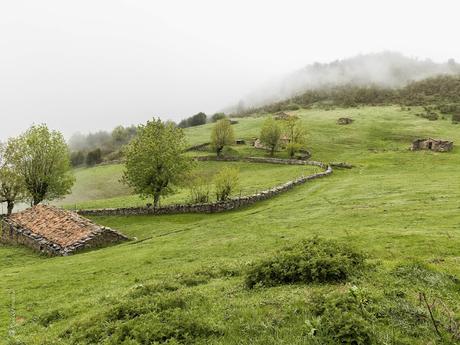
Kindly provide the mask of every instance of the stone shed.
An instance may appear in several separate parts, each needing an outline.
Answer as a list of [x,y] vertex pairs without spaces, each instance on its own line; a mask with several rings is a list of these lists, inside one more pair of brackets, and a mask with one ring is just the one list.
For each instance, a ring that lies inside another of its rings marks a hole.
[[437,139],[427,138],[429,139],[418,139],[414,141],[413,142],[411,148],[412,151],[423,150],[428,150],[440,152],[447,152],[452,150],[453,148],[453,143],[452,141]]
[[55,255],[66,256],[85,249],[96,248],[127,240],[129,239],[119,232],[109,228],[97,225],[89,220],[73,212],[67,211],[56,207],[43,205],[38,205],[14,214],[1,220],[1,242],[5,243],[25,245],[39,252],[55,256]]

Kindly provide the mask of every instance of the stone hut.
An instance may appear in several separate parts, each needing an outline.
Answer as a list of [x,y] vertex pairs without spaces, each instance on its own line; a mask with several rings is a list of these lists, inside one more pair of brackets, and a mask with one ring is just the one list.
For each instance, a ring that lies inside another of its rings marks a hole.
[[347,125],[351,124],[354,120],[350,118],[344,117],[337,119],[337,124],[340,125]]
[[[284,135],[283,134],[280,138],[279,142],[279,146],[283,148],[287,147],[287,146],[290,142],[290,140],[288,136]],[[259,138],[255,138],[254,140],[253,138],[253,145],[255,148],[262,149],[267,149],[267,147],[263,144]]]
[[122,241],[129,240],[126,236],[110,228],[99,226],[87,219],[75,213],[51,206],[38,205],[17,213],[2,219],[1,224],[1,232],[0,241],[4,243],[19,244],[27,246],[39,252],[54,256],[64,256],[72,254],[85,249],[95,248],[104,246]]
[[410,149],[413,151],[422,150],[428,150],[440,152],[447,152],[452,150],[453,148],[453,142],[451,141],[436,139],[429,138],[427,139],[418,139],[414,141],[413,141],[412,145]]

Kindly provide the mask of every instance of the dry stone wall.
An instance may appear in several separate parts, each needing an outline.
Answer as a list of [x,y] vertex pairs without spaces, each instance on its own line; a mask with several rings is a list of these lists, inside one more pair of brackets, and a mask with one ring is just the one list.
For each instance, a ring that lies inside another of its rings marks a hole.
[[251,195],[232,198],[227,201],[201,204],[179,204],[160,207],[156,208],[152,207],[136,207],[118,208],[96,209],[81,210],[77,211],[78,214],[86,216],[120,216],[143,215],[160,215],[173,214],[196,213],[214,213],[228,211],[251,205],[257,202],[269,199],[287,191],[298,185],[304,184],[309,181],[330,175],[333,172],[332,167],[321,162],[285,159],[257,157],[237,158],[232,157],[218,158],[209,156],[195,158],[200,161],[243,161],[257,163],[288,164],[293,165],[309,165],[321,167],[325,171],[311,175],[300,177],[296,179],[274,187]]

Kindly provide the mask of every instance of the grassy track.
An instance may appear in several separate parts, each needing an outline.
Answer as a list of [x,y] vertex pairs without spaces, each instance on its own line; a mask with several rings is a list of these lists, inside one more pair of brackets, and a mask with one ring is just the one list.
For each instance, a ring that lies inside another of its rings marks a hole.
[[[372,297],[372,303],[378,303],[383,312],[393,300],[391,323],[376,322],[373,326],[380,344],[443,344],[435,332],[429,318],[416,319],[416,311],[427,312],[418,306],[418,293],[424,291],[430,298],[439,297],[451,309],[456,317],[460,316],[460,153],[458,146],[451,153],[409,152],[408,148],[413,138],[430,136],[450,139],[460,144],[460,127],[443,120],[431,122],[394,107],[370,107],[335,111],[303,110],[298,112],[309,129],[309,144],[316,160],[350,162],[357,167],[351,170],[336,170],[332,176],[295,188],[290,192],[248,208],[223,214],[144,217],[102,217],[95,220],[144,241],[138,241],[64,258],[43,258],[24,248],[0,246],[0,339],[12,328],[25,344],[70,344],[75,335],[85,334],[88,325],[102,325],[107,311],[120,303],[129,310],[136,302],[132,294],[145,285],[169,282],[179,283],[180,289],[167,295],[186,298],[186,306],[175,310],[174,319],[168,314],[168,324],[181,323],[186,331],[197,334],[193,341],[198,344],[318,344],[308,335],[314,318],[309,311],[311,295],[316,292],[347,291],[353,284]],[[350,243],[367,253],[374,267],[363,277],[346,284],[328,285],[297,285],[251,290],[244,289],[242,274],[249,262],[269,255],[284,245],[314,235]],[[238,137],[249,138],[257,134],[262,118],[241,119],[235,129]],[[207,141],[210,126],[187,129],[191,144]],[[356,121],[350,126],[337,126],[334,121],[341,116],[350,116]],[[289,177],[293,171],[276,168],[276,178]],[[413,263],[420,263],[425,269],[413,269]],[[139,318],[136,324],[141,330],[143,318]]]

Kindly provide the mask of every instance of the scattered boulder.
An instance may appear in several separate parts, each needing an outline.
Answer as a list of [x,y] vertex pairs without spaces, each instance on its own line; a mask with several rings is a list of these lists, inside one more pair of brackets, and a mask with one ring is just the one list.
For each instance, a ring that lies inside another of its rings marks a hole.
[[410,149],[413,151],[424,150],[429,150],[439,152],[447,152],[452,150],[453,148],[453,143],[452,141],[437,139],[427,138],[429,139],[418,139],[414,140]]
[[337,124],[340,125],[346,125],[351,124],[354,120],[350,118],[344,117],[337,119]]
[[278,113],[274,116],[275,120],[287,120],[292,116],[284,112],[280,112]]
[[303,149],[299,151],[299,153],[294,157],[299,160],[307,160],[311,158],[312,154],[307,150]]

